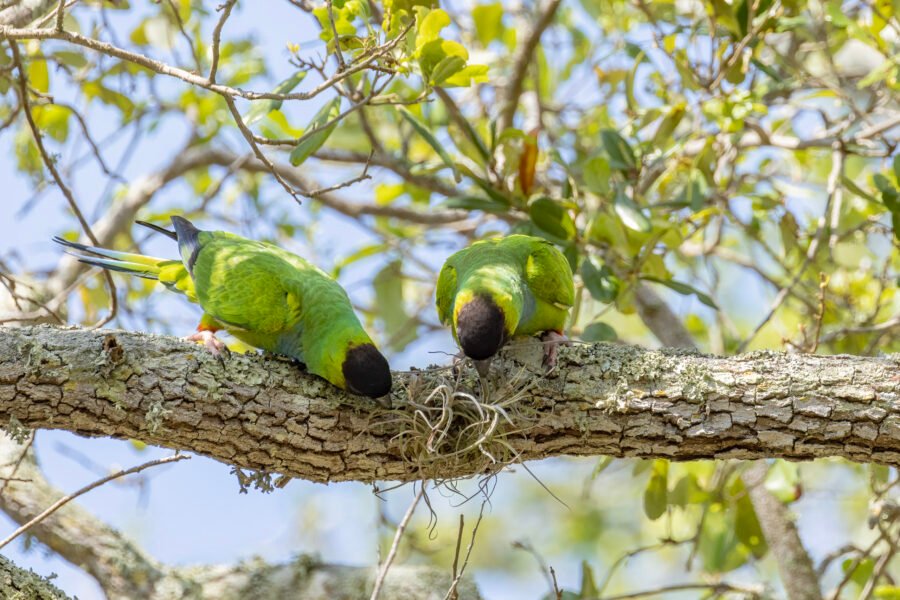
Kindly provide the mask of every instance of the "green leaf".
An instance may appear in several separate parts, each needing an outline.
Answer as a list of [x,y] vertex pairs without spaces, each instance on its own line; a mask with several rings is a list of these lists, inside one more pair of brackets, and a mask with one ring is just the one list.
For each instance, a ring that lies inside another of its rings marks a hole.
[[[280,109],[282,104],[282,100],[267,99],[254,102],[249,110],[244,117],[245,124],[249,126],[264,116],[275,110]],[[307,76],[307,71],[298,71],[290,77],[279,83],[271,92],[281,94],[286,94],[292,91]]]
[[672,107],[660,123],[654,135],[653,146],[657,148],[663,148],[671,138],[675,130],[682,120],[686,112],[686,103],[680,103]]
[[39,128],[56,140],[62,142],[66,140],[68,136],[69,130],[68,124],[71,113],[68,108],[51,104],[35,106],[33,110],[34,119]]
[[669,464],[667,460],[661,459],[657,459],[653,461],[651,475],[644,493],[643,501],[645,513],[649,519],[656,520],[665,513],[668,502],[668,474]]
[[593,257],[588,257],[581,263],[581,276],[585,286],[593,298],[599,301],[607,304],[613,302],[618,295],[620,288],[620,282],[618,278],[614,276],[609,268],[605,264],[599,268],[595,265]]
[[337,125],[337,121],[326,127],[327,123],[340,116],[341,97],[336,97],[322,107],[313,118],[305,130],[304,139],[294,149],[290,155],[291,165],[298,166],[304,162],[325,143]]
[[434,86],[442,84],[446,80],[465,68],[466,62],[464,58],[457,56],[447,56],[438,63],[431,72],[430,77],[430,85]]
[[610,181],[611,171],[609,162],[604,156],[596,156],[584,163],[583,172],[584,185],[590,191],[597,194],[606,196],[610,190]]
[[717,306],[714,302],[708,295],[685,283],[674,280],[667,280],[647,275],[642,275],[639,279],[661,284],[683,295],[695,295],[700,302],[709,307],[718,310]]
[[798,499],[800,495],[801,485],[799,473],[799,466],[795,463],[779,459],[778,458],[770,467],[765,480],[765,488],[777,498],[784,503],[789,503]]
[[581,588],[579,596],[579,600],[586,600],[599,597],[600,596],[600,592],[596,584],[593,572],[590,566],[586,560],[582,560],[582,579]]
[[892,57],[884,60],[879,66],[874,69],[857,83],[857,89],[863,89],[888,78],[892,73],[900,68],[896,57]]
[[404,280],[400,261],[393,261],[380,270],[373,279],[373,285],[375,296],[375,304],[378,310],[378,317],[382,322],[389,341],[388,346],[394,351],[400,351],[416,338],[417,334],[413,319],[407,314],[404,303],[403,284]]
[[548,233],[562,240],[572,240],[575,236],[576,230],[574,221],[568,211],[556,201],[546,197],[534,199],[529,205],[529,212],[532,222],[538,227]]
[[38,59],[36,58],[31,60],[27,64],[27,73],[29,85],[37,91],[46,93],[49,89],[49,74],[47,61],[42,58]]
[[472,142],[481,158],[485,163],[489,161],[491,157],[490,153],[484,141],[469,121],[469,120],[464,117],[459,119],[458,125],[463,129],[468,141]]
[[614,201],[614,209],[624,225],[630,229],[645,233],[651,231],[651,224],[649,220],[642,211],[626,193],[622,189],[618,189]]
[[845,576],[849,575],[849,579],[861,587],[869,580],[874,570],[874,561],[870,558],[866,558],[858,562],[856,559],[847,557],[841,564],[841,569]]
[[882,194],[882,201],[887,208],[893,213],[900,213],[900,192],[893,185],[887,177],[880,173],[874,175],[873,180],[876,186]]
[[615,329],[606,323],[599,321],[587,325],[580,336],[583,341],[590,342],[612,342],[618,339]]
[[692,473],[687,473],[679,479],[672,490],[669,495],[669,503],[676,506],[683,507],[692,504],[701,504],[709,501],[710,495],[699,486],[696,475]]
[[503,5],[500,3],[481,5],[472,8],[472,17],[475,25],[476,35],[480,43],[484,46],[488,46],[491,42],[500,38],[503,31],[502,16],[503,18]]
[[741,479],[737,477],[729,490],[732,497],[737,498],[735,505],[735,531],[737,538],[757,559],[761,559],[768,551],[768,546],[753,505]]
[[129,119],[134,110],[134,103],[129,97],[119,92],[106,87],[99,81],[88,81],[82,84],[82,92],[88,100],[96,98],[107,105],[116,107],[122,112],[124,121]]
[[442,206],[446,208],[469,210],[479,210],[490,213],[499,214],[505,214],[509,209],[509,205],[491,199],[472,196],[466,196],[462,197],[452,197],[443,202]]
[[417,51],[430,42],[437,41],[440,37],[440,32],[452,22],[449,16],[444,10],[438,8],[427,12],[426,16],[420,19],[417,29],[416,40],[416,49]]
[[397,105],[397,109],[401,115],[413,128],[437,153],[448,167],[452,170],[456,183],[461,183],[461,177],[456,165],[451,158],[445,149],[435,137],[424,123],[418,119],[415,115],[404,106]]
[[900,600],[900,587],[889,585],[880,585],[874,588],[873,593],[874,597],[878,600]]
[[678,199],[679,202],[683,202],[685,205],[690,207],[692,211],[697,212],[705,206],[708,195],[708,185],[704,174],[698,169],[692,168],[690,174],[689,180]]
[[900,184],[900,154],[897,154],[894,158],[892,164],[894,175],[899,186]]
[[377,244],[366,245],[340,260],[335,265],[332,274],[334,278],[338,277],[344,268],[356,262],[372,256],[377,255],[390,249],[389,245],[381,243]]
[[484,83],[489,81],[488,73],[489,69],[488,65],[474,64],[470,64],[444,81],[444,87],[468,87],[477,83]]
[[601,140],[606,151],[610,158],[610,166],[617,169],[625,171],[633,170],[636,166],[636,161],[633,149],[623,137],[617,132],[611,129],[604,129],[601,133]]
[[76,69],[82,68],[88,65],[88,61],[82,52],[66,51],[61,50],[53,52],[53,56],[61,63]]

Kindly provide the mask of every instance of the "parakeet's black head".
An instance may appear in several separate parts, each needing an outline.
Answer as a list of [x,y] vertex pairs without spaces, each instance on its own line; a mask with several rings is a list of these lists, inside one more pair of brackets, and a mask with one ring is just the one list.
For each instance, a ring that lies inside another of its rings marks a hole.
[[465,355],[475,360],[485,360],[495,355],[507,339],[504,314],[498,305],[489,297],[477,294],[473,299],[466,303],[460,310],[457,316],[456,330],[459,343]]
[[384,396],[390,392],[392,385],[391,373],[387,360],[370,342],[353,347],[349,350],[342,366],[342,370],[348,390],[354,393],[374,398],[378,398]]

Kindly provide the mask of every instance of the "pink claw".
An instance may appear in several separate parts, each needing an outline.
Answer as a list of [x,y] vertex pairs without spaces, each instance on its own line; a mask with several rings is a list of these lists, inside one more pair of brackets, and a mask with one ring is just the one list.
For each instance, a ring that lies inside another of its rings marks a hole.
[[541,340],[545,343],[543,364],[549,371],[556,367],[558,355],[558,348],[562,345],[570,346],[572,344],[565,335],[559,332],[550,330],[545,332],[541,335]]
[[225,343],[215,337],[215,332],[208,330],[200,330],[193,334],[184,338],[186,341],[197,342],[202,342],[209,352],[218,359],[222,360],[223,353],[227,354],[229,351]]

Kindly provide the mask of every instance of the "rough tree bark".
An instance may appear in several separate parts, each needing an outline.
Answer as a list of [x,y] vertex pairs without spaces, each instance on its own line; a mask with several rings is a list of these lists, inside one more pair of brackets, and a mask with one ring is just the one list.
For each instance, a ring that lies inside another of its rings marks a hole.
[[[430,464],[428,473],[408,457],[409,422],[414,412],[407,400],[422,401],[433,388],[451,378],[446,370],[397,375],[391,411],[380,410],[368,399],[346,395],[292,363],[270,357],[235,355],[222,366],[200,348],[171,337],[116,331],[90,331],[41,327],[0,330],[0,421],[32,428],[65,429],[82,435],[137,439],[165,447],[193,451],[239,467],[317,481],[411,480],[438,473],[443,477],[466,476],[492,469],[491,461],[479,452]],[[504,440],[521,461],[557,455],[596,455],[658,457],[675,459],[783,457],[794,460],[838,455],[857,461],[900,466],[900,365],[895,358],[793,355],[765,351],[726,359],[679,351],[648,351],[630,347],[599,344],[563,349],[558,371],[545,377],[538,369],[503,360],[495,369],[518,387],[530,386],[512,414],[513,424]],[[467,373],[458,386],[475,388],[475,381]]]

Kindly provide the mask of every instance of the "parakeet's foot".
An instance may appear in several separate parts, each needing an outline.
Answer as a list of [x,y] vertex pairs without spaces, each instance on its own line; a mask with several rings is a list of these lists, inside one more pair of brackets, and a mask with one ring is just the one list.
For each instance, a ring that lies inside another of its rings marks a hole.
[[204,345],[215,358],[223,363],[223,355],[230,355],[230,351],[227,347],[225,343],[218,339],[213,331],[207,330],[200,330],[193,334],[184,338],[187,341],[198,342],[203,342]]
[[543,365],[547,370],[551,370],[556,367],[558,355],[558,348],[562,345],[571,345],[571,343],[565,335],[559,332],[553,330],[544,332],[541,336],[541,340],[545,343],[544,352]]

